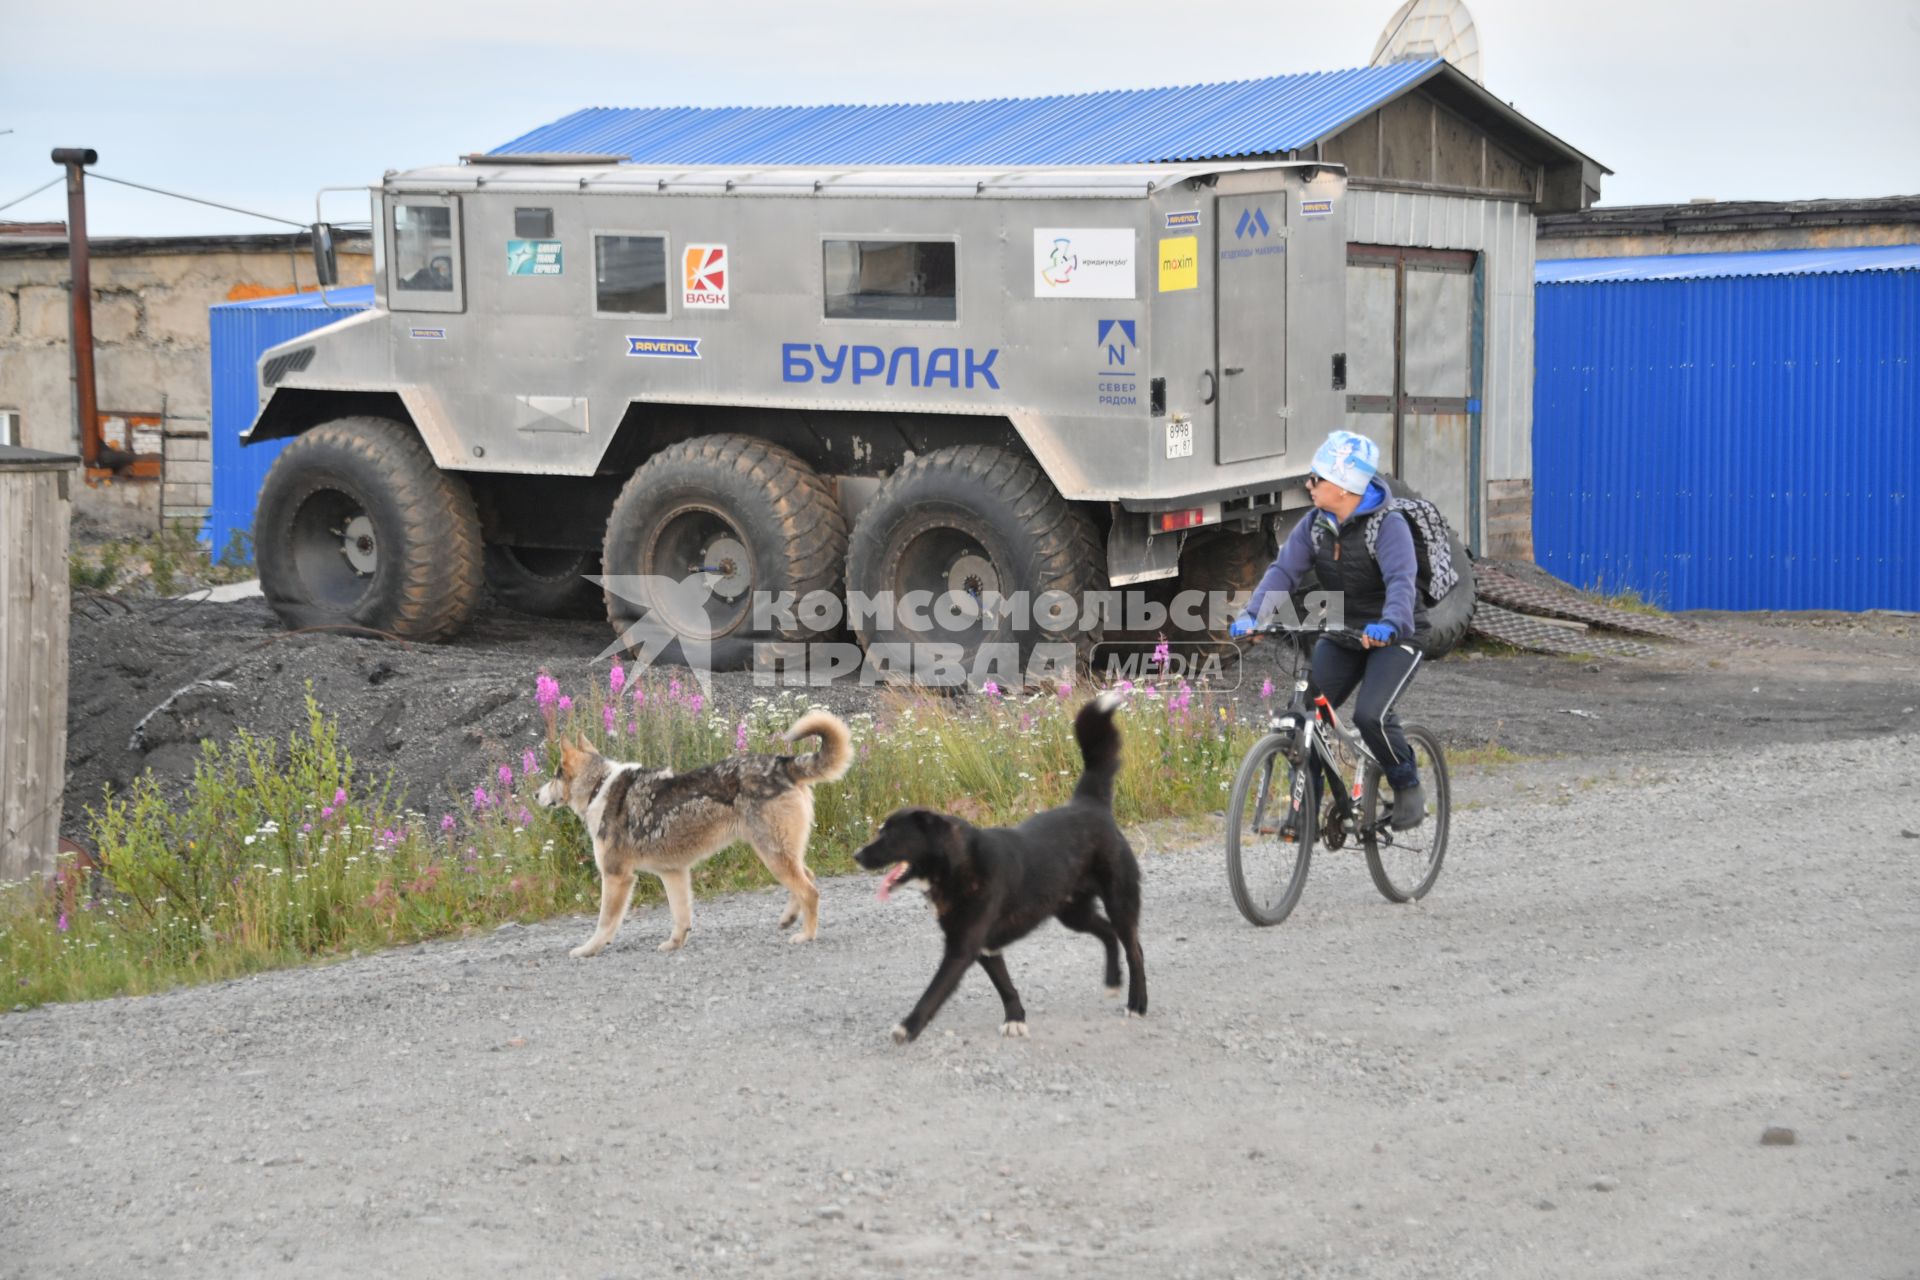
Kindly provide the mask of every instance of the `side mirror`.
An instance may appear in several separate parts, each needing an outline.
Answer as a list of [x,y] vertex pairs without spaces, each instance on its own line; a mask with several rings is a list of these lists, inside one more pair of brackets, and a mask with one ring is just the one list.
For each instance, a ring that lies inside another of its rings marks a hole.
[[332,225],[325,223],[316,223],[311,226],[312,248],[316,281],[323,287],[337,285],[339,281]]

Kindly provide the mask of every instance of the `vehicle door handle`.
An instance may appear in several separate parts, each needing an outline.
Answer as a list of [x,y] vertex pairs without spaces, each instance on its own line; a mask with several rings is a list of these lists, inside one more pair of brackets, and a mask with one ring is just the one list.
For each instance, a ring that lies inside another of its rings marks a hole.
[[1223,376],[1232,376],[1241,374],[1245,371],[1243,367],[1227,367],[1222,370]]
[[1201,398],[1201,405],[1210,405],[1214,403],[1218,390],[1217,381],[1211,370],[1203,370],[1201,375],[1205,380],[1205,391]]

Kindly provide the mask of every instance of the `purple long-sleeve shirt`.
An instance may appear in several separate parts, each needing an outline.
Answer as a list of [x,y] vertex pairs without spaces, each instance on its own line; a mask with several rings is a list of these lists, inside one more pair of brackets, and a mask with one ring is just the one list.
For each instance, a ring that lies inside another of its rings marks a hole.
[[[1377,540],[1376,560],[1386,587],[1386,604],[1381,620],[1393,625],[1401,640],[1413,635],[1417,565],[1417,554],[1405,517],[1384,521]],[[1257,619],[1266,596],[1275,591],[1289,593],[1313,565],[1311,532],[1314,521],[1326,521],[1331,534],[1337,537],[1343,525],[1329,513],[1317,510],[1310,517],[1299,521],[1256,587],[1247,610]],[[1385,486],[1375,479],[1349,520],[1358,519],[1377,510],[1390,496]],[[1348,627],[1365,626],[1371,619],[1347,619]]]

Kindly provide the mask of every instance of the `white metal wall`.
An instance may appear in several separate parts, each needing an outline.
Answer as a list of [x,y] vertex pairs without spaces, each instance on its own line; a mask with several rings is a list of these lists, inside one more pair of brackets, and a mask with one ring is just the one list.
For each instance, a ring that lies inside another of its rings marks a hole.
[[1535,221],[1530,205],[1469,197],[1371,190],[1356,182],[1346,200],[1349,240],[1358,243],[1475,251],[1484,254],[1486,297],[1480,476],[1482,486],[1491,481],[1531,478],[1532,386],[1533,381]]

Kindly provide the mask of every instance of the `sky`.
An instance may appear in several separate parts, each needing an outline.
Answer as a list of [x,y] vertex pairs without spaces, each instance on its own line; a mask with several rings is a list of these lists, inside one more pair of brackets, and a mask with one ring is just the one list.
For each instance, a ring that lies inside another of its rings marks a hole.
[[[916,101],[1071,92],[1215,81],[1365,65],[1398,0],[1265,0],[1261,3],[854,0],[812,5],[742,1],[585,3],[574,0],[341,0],[296,5],[267,0],[196,0],[191,7],[113,0],[0,0],[0,43],[15,53],[0,74],[0,204],[59,175],[48,154],[54,146],[94,147],[100,172],[303,223],[312,221],[316,187],[377,185],[384,171],[452,161],[493,147],[582,107]],[[1610,167],[1602,204],[1681,202],[1697,197],[1774,200],[1920,193],[1920,1],[1469,0],[1480,39],[1487,88],[1542,126]],[[276,224],[103,183],[89,183],[88,218],[93,234],[159,235],[274,231]],[[62,220],[65,194],[59,186],[0,212],[3,220]],[[365,218],[365,200],[329,196],[329,219]]]

